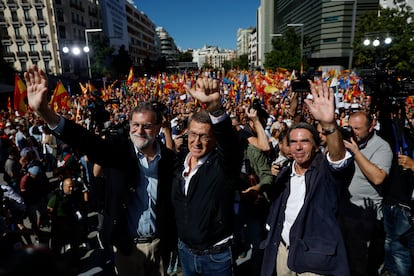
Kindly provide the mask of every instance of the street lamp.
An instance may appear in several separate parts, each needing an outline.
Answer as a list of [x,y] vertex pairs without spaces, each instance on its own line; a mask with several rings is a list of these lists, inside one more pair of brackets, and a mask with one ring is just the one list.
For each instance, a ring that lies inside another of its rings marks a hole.
[[300,50],[301,50],[300,54],[300,58],[301,64],[300,63],[301,69],[301,75],[303,72],[303,49],[304,31],[304,24],[302,23],[294,23],[290,24],[287,24],[288,27],[301,27],[301,37]]
[[88,33],[97,32],[102,32],[102,30],[101,28],[97,28],[95,29],[85,29],[85,43],[84,52],[86,52],[87,56],[87,61],[88,71],[89,79],[93,78],[92,77],[90,61],[89,48],[88,37]]
[[348,2],[353,1],[352,21],[351,30],[350,45],[349,58],[348,65],[348,69],[351,70],[353,61],[353,46],[355,33],[356,23],[357,4],[357,0],[330,0],[333,2]]

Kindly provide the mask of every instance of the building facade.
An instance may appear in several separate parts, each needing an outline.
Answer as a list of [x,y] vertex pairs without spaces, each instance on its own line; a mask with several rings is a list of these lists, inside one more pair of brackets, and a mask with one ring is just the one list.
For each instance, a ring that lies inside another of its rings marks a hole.
[[[33,63],[44,69],[50,74],[57,75],[70,75],[75,73],[87,76],[88,72],[86,55],[81,51],[85,46],[85,30],[89,28],[96,28],[102,25],[98,0],[90,0],[86,1],[76,0],[65,1],[61,0],[0,0],[0,32],[1,42],[4,49],[4,59],[18,71],[24,72]],[[68,49],[66,53],[63,48]]]
[[156,32],[156,26],[150,19],[147,15],[140,11],[138,9],[136,6],[129,2],[127,2],[126,5],[127,27],[130,40],[128,51],[133,65],[136,66],[142,66],[145,59],[152,61],[156,61],[160,56],[160,44],[159,39]]
[[250,37],[251,32],[255,29],[252,27],[249,28],[245,29],[239,28],[237,32],[237,52],[238,56],[244,55],[249,53]]
[[160,26],[156,28],[156,33],[159,39],[160,47],[160,53],[161,57],[165,58],[167,64],[167,68],[171,68],[172,69],[176,67],[178,59],[178,55],[179,51],[174,40],[167,31],[167,30]]
[[56,27],[54,23],[53,5],[50,1],[42,0],[2,0],[0,3],[0,34],[1,42],[4,48],[4,58],[6,62],[11,64],[17,71],[24,71],[32,64],[36,64],[46,69],[49,73],[58,74],[61,70],[60,59],[58,53],[58,47],[56,31]]
[[[297,32],[301,32],[305,40],[302,51],[311,66],[328,65],[341,65],[346,68],[350,65],[350,58],[353,54],[351,44],[352,46],[353,35],[359,18],[367,12],[378,9],[379,0],[346,0],[342,1],[334,0],[310,0],[306,1],[298,0],[262,0],[258,12],[258,65],[262,67],[264,60],[265,54],[271,50],[271,38],[276,35],[282,35],[290,25],[295,27]],[[355,14],[355,22],[353,20]],[[354,2],[356,5],[354,9]]]

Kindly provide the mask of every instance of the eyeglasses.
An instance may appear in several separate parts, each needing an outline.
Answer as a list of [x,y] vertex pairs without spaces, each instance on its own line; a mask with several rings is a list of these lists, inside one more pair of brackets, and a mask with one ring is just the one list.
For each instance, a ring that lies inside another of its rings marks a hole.
[[191,131],[190,132],[189,130],[188,135],[191,140],[195,140],[197,137],[202,142],[208,142],[212,139],[211,138],[209,135],[205,134],[198,134]]
[[134,123],[130,123],[130,129],[133,130],[137,130],[140,126],[145,130],[150,130],[152,129],[154,125],[150,123],[144,124]]

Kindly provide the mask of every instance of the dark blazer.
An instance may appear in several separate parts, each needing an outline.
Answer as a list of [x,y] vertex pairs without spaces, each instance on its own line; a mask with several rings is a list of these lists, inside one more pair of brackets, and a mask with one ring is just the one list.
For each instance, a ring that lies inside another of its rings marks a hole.
[[[309,169],[305,172],[306,193],[303,206],[290,231],[290,245],[287,265],[292,270],[298,273],[309,272],[325,275],[349,275],[348,261],[340,228],[336,217],[340,198],[348,184],[354,170],[353,161],[349,162],[349,166],[337,171],[329,166],[324,154],[318,153]],[[268,219],[268,224],[270,228],[267,239],[263,243],[265,249],[261,275],[265,276],[274,274],[276,261],[284,219],[287,199],[290,193],[290,184],[291,165],[280,172],[272,186],[280,188],[271,207]]]
[[[88,156],[91,162],[101,165],[104,169],[106,187],[103,232],[103,236],[105,240],[114,245],[124,254],[129,254],[133,248],[132,237],[128,234],[127,215],[128,202],[134,192],[139,184],[139,178],[138,159],[132,142],[126,137],[121,141],[114,139],[110,141],[102,139],[74,122],[69,120],[65,120],[65,126],[61,134],[57,134],[60,139]],[[171,201],[171,185],[177,164],[175,154],[161,143],[161,158],[158,165],[159,177],[156,210],[158,235],[160,239],[160,248],[165,255],[176,246],[176,236],[175,219]]]
[[192,248],[203,250],[213,246],[214,244],[231,235],[234,229],[234,200],[236,184],[239,176],[242,152],[238,139],[232,128],[230,120],[228,116],[224,121],[213,125],[213,131],[217,141],[217,145],[204,164],[200,167],[195,175],[191,179],[187,196],[183,191],[183,180],[180,175],[174,182],[172,198],[175,210],[177,223],[178,237],[185,243]]

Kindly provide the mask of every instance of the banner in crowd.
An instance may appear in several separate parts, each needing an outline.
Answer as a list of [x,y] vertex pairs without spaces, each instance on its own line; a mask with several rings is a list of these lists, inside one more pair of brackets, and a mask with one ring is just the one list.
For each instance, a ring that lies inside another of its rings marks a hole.
[[63,108],[67,110],[71,109],[70,108],[70,97],[68,92],[61,81],[58,81],[57,85],[53,93],[50,103],[51,108],[56,111],[58,111]]
[[25,102],[25,100],[27,96],[27,89],[25,84],[17,74],[15,76],[14,101],[14,105],[13,106],[15,111],[17,111],[21,114],[23,114],[27,112],[27,106]]

